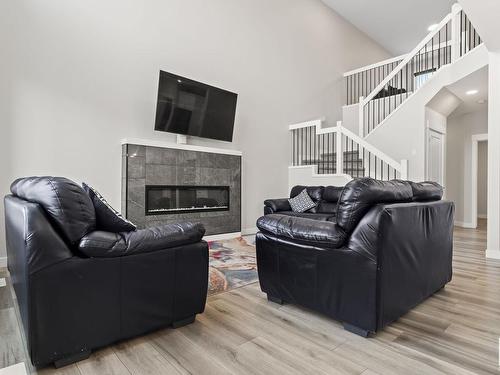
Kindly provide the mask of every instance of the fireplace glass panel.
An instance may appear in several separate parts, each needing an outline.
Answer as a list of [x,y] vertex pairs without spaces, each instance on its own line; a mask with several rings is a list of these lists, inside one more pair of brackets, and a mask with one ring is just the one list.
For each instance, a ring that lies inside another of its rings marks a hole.
[[146,186],[146,215],[158,215],[191,212],[216,211],[229,210],[229,186]]

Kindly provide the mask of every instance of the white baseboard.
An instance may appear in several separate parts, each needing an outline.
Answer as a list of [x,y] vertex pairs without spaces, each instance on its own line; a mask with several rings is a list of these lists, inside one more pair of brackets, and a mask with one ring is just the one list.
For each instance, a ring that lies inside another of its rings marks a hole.
[[4,268],[7,267],[7,257],[0,257],[0,268]]
[[242,229],[242,235],[251,235],[255,234],[259,231],[257,227],[250,227],[252,228],[248,228]]
[[479,214],[476,216],[480,219],[487,219],[487,214]]
[[500,260],[500,250],[496,249],[488,250],[487,248],[486,253],[486,258],[495,259],[496,259]]
[[454,224],[456,226],[469,229],[476,229],[476,227],[471,223],[459,221],[455,221]]
[[10,366],[0,369],[0,375],[25,375],[27,374],[26,367],[23,361],[14,365]]
[[242,233],[240,232],[234,232],[232,233],[228,233],[213,235],[204,236],[203,239],[203,240],[208,241],[216,241],[232,239],[236,238],[241,237]]

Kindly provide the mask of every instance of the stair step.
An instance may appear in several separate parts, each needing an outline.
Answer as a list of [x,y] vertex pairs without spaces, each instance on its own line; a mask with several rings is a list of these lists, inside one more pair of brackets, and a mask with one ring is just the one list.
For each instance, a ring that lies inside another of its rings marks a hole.
[[[345,158],[346,155],[354,155],[358,154],[359,156],[359,151],[357,150],[353,150],[351,151],[344,151],[343,153]],[[336,154],[336,152],[324,152],[319,154],[324,156],[326,155],[330,155],[335,156]]]

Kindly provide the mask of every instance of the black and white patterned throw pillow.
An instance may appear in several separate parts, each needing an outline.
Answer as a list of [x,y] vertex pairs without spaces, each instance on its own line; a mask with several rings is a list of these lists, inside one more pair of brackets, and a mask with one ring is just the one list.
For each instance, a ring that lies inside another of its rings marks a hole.
[[302,192],[293,198],[288,199],[289,202],[291,207],[294,212],[304,212],[316,206],[314,202],[310,197],[305,188]]
[[82,186],[91,199],[95,208],[97,229],[114,233],[135,231],[137,229],[136,225],[124,218],[121,214],[108,204],[106,200],[98,191],[83,182]]

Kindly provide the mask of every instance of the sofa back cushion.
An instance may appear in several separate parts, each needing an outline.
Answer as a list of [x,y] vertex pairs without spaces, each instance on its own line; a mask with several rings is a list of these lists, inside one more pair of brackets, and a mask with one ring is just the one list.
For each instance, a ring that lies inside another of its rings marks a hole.
[[96,229],[104,231],[117,233],[120,232],[126,232],[133,231],[137,229],[136,225],[125,218],[109,204],[103,196],[94,188],[82,182],[82,187],[89,196],[94,206],[96,217]]
[[12,183],[10,189],[13,195],[25,200],[37,203],[43,207],[57,230],[70,245],[74,245],[78,243],[83,236],[95,229],[96,225],[96,219],[94,207],[92,201],[82,188],[71,180],[61,177],[48,177],[30,177],[18,179]]
[[331,186],[326,186],[324,189],[322,197],[323,200],[328,202],[331,203],[337,203],[339,199],[341,193],[343,189],[343,187]]
[[368,211],[373,206],[379,203],[396,203],[412,201],[413,194],[411,186],[408,182],[400,181],[381,181],[368,178],[361,178],[353,180],[346,185],[341,193],[337,207],[337,223],[347,234],[351,233],[361,219]]
[[435,182],[429,181],[427,182],[423,182],[417,183],[413,182],[409,182],[411,186],[413,194],[413,201],[432,201],[441,200],[443,195],[443,187],[439,184]]

